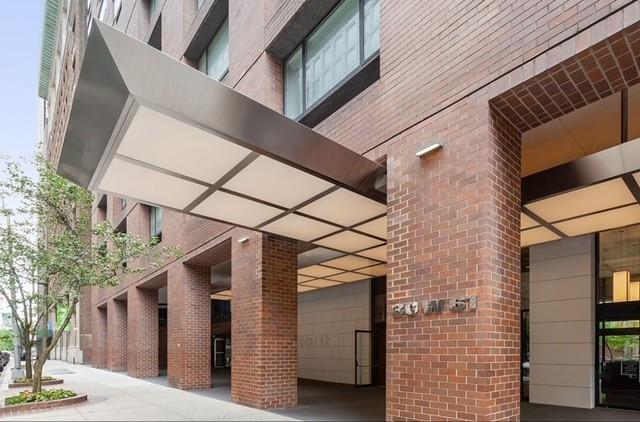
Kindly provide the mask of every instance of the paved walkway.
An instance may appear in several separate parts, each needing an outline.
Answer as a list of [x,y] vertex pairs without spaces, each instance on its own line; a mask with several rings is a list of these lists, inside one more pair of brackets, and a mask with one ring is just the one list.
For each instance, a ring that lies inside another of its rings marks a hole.
[[[87,403],[76,406],[49,411],[26,414],[4,419],[7,420],[92,420],[96,421],[123,420],[249,420],[263,421],[270,420],[296,420],[266,411],[259,410],[212,398],[132,378],[126,375],[57,361],[49,361],[45,367],[45,374],[63,377],[65,381],[61,387],[88,394],[90,399]],[[1,398],[16,394],[17,389],[8,390],[5,378],[0,393]]]

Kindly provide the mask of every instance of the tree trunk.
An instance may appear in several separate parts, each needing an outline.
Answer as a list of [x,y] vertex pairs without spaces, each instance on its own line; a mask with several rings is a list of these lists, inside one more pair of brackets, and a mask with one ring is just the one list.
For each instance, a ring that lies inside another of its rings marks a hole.
[[[33,344],[30,342],[25,341],[23,345],[24,349],[25,357],[25,377],[28,378],[33,378],[32,361],[32,348]],[[19,359],[22,357],[16,357]]]
[[36,361],[33,373],[33,377],[32,392],[37,393],[41,392],[42,388],[42,371],[44,362],[41,354]]

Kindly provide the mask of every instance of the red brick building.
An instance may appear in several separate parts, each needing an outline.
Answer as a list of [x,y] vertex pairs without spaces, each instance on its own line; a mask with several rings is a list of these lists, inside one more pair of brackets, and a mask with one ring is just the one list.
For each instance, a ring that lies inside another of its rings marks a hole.
[[[86,363],[143,378],[166,374],[169,385],[184,389],[210,388],[214,374],[230,370],[231,397],[234,402],[271,410],[298,405],[298,378],[337,383],[386,386],[385,414],[388,419],[517,420],[523,396],[534,402],[590,408],[598,405],[637,408],[638,319],[636,291],[640,274],[636,224],[640,223],[640,2],[634,1],[439,2],[374,0],[48,0],[41,77],[45,152],[61,174],[96,191],[94,221],[110,220],[120,230],[181,247],[186,254],[156,270],[122,279],[120,286],[88,292],[82,302],[76,327]],[[627,339],[617,352],[612,335]]]

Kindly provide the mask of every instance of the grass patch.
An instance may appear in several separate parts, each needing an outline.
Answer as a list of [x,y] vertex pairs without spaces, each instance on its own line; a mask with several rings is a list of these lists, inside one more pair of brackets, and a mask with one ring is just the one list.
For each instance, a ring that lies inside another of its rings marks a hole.
[[[33,383],[33,379],[32,378],[22,377],[17,377],[13,382],[17,384],[28,383]],[[42,381],[51,381],[55,380],[55,378],[51,376],[42,376]]]
[[15,396],[8,397],[5,401],[7,405],[14,405],[37,402],[42,402],[58,400],[74,397],[77,395],[75,392],[63,389],[52,389],[48,390],[43,390],[39,393],[34,394],[30,391],[24,391]]

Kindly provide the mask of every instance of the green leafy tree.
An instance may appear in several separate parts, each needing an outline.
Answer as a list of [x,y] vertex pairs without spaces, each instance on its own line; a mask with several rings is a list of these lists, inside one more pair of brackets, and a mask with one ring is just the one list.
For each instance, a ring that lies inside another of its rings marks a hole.
[[14,342],[13,334],[11,330],[3,329],[5,330],[0,330],[0,350],[3,351],[12,351],[14,346],[13,340]]
[[[26,359],[25,368],[27,377],[33,378],[33,393],[41,392],[42,369],[50,353],[73,318],[82,290],[93,286],[115,286],[125,274],[142,272],[159,265],[166,257],[180,254],[176,247],[159,247],[156,239],[145,241],[136,236],[116,231],[109,221],[92,226],[91,219],[92,193],[57,175],[46,161],[37,158],[33,164],[37,172],[36,177],[28,174],[23,163],[7,160],[4,178],[0,183],[0,197],[3,201],[2,212],[5,218],[4,224],[0,224],[0,294],[9,303],[12,315],[17,324]],[[47,337],[48,319],[58,309],[69,310],[58,322],[50,342]],[[31,349],[39,341],[42,346],[32,368]]]

